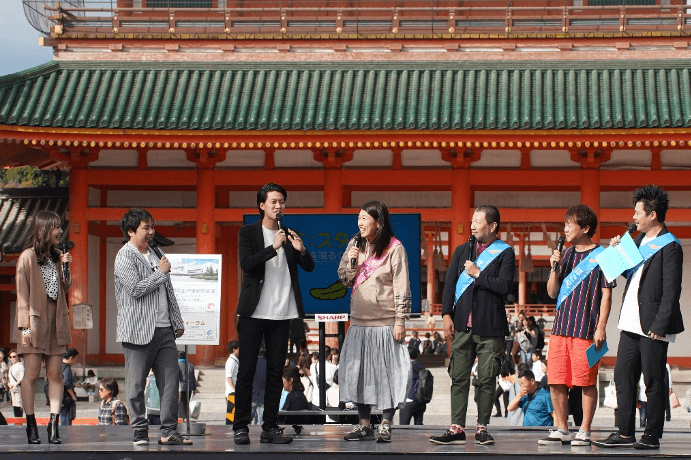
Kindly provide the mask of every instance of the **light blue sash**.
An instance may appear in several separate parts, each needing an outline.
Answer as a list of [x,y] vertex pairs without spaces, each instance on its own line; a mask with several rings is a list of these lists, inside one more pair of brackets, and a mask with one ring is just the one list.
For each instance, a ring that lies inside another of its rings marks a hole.
[[[511,248],[508,244],[500,240],[496,240],[486,248],[474,262],[475,264],[481,271],[497,258],[500,254],[506,250]],[[455,304],[465,291],[476,279],[467,274],[465,270],[460,274],[457,282],[455,292]]]
[[600,252],[604,251],[604,247],[598,246],[590,253],[588,257],[583,259],[569,274],[562,283],[559,293],[556,307],[557,311],[561,305],[574,290],[579,285],[584,281],[598,264],[596,257]]
[[625,277],[628,279],[648,260],[661,249],[672,242],[676,242],[681,245],[678,239],[671,233],[667,233],[655,238],[639,248],[639,251],[644,260],[637,265],[624,273]]

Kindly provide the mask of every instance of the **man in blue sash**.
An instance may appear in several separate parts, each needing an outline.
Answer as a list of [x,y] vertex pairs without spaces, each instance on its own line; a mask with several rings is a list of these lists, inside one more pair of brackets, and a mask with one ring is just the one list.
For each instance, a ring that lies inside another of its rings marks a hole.
[[[606,326],[610,312],[612,289],[616,283],[608,283],[595,258],[604,249],[591,239],[597,229],[597,216],[591,208],[583,203],[568,209],[565,215],[564,233],[566,242],[572,245],[562,254],[555,249],[549,263],[552,268],[547,285],[548,294],[557,300],[556,311],[549,343],[548,366],[548,379],[557,429],[537,442],[542,445],[556,445],[569,444],[577,446],[591,445],[590,428],[597,404],[597,387],[598,365],[589,366],[585,351],[594,343],[599,350],[606,340]],[[569,432],[567,421],[568,415],[568,403],[567,388],[582,387],[582,398],[583,418],[580,429],[574,438]]]
[[[638,266],[626,272],[627,280],[618,326],[621,331],[614,377],[616,385],[618,406],[616,421],[618,432],[611,434],[606,440],[592,442],[599,447],[633,447],[639,449],[659,449],[659,440],[663,435],[665,400],[668,396],[668,388],[665,384],[665,378],[668,344],[674,342],[677,334],[684,330],[680,306],[683,258],[683,251],[679,242],[667,229],[664,223],[669,203],[668,193],[656,186],[648,185],[634,191],[633,198],[635,209],[633,218],[640,235],[634,239],[644,261]],[[635,441],[636,391],[641,371],[645,382],[648,411],[646,428],[640,440]],[[614,237],[610,244],[615,246],[620,241],[620,237]]]
[[483,205],[476,209],[471,222],[471,231],[476,239],[476,260],[468,260],[471,252],[468,242],[455,248],[448,270],[442,303],[445,339],[452,339],[449,373],[452,381],[451,390],[451,428],[439,436],[430,437],[430,442],[438,444],[466,444],[465,431],[471,369],[477,356],[478,360],[478,418],[475,437],[475,443],[483,445],[494,444],[494,439],[488,432],[486,427],[490,420],[494,399],[496,380],[504,355],[504,337],[509,334],[504,297],[511,292],[515,271],[515,255],[512,247],[497,238],[500,226],[500,214],[495,206]]

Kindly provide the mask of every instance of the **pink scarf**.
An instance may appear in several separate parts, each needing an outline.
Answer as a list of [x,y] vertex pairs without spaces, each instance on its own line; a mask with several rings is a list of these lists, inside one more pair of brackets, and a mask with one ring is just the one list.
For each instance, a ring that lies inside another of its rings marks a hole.
[[382,266],[390,251],[398,245],[402,244],[399,240],[394,237],[392,237],[388,246],[382,253],[381,257],[376,257],[376,254],[371,255],[358,269],[353,287],[353,291],[373,274],[378,268]]

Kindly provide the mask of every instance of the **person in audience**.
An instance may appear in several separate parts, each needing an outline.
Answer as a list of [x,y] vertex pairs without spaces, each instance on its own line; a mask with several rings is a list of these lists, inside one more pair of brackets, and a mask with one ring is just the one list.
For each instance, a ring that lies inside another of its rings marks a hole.
[[98,419],[99,425],[129,425],[129,418],[127,409],[122,401],[116,399],[119,392],[119,387],[115,378],[105,378],[100,383],[98,387],[98,391],[101,402],[99,406]]
[[9,356],[11,364],[9,371],[9,380],[8,385],[11,396],[11,402],[13,409],[14,417],[23,417],[23,405],[21,387],[25,372],[24,365],[15,349],[10,349]]
[[533,372],[530,370],[524,370],[519,375],[519,379],[521,390],[517,396],[510,402],[508,409],[512,411],[520,408],[523,413],[523,426],[553,426],[554,410],[549,392],[537,386]]
[[533,349],[531,353],[531,369],[535,377],[535,380],[539,383],[542,379],[544,377],[544,373],[542,367],[542,363],[543,359],[542,354],[542,349]]
[[423,418],[427,407],[427,403],[417,401],[415,397],[417,389],[420,384],[419,375],[420,371],[425,370],[424,365],[418,361],[418,351],[416,347],[407,349],[411,360],[412,372],[412,377],[411,386],[406,399],[406,404],[400,413],[399,417],[401,425],[409,425],[412,418],[414,421],[414,425],[423,425]]
[[281,410],[286,411],[294,411],[307,410],[309,407],[307,400],[304,393],[304,388],[301,382],[298,368],[294,367],[288,367],[284,369],[282,378],[283,384],[283,388],[288,394]]
[[62,371],[64,391],[62,405],[60,413],[60,425],[72,425],[72,421],[76,418],[76,406],[77,398],[74,391],[75,385],[74,379],[72,371],[72,366],[76,363],[76,359],[78,352],[76,349],[68,347],[63,356],[63,360]]
[[300,380],[304,388],[305,397],[310,404],[312,404],[314,392],[316,385],[312,378],[311,370],[310,369],[311,359],[309,353],[302,349],[298,359],[298,367],[300,375]]
[[225,365],[225,382],[226,416],[225,425],[232,425],[234,417],[235,397],[235,387],[237,380],[239,365],[239,341],[233,340],[228,343],[228,351],[229,355]]
[[260,347],[254,376],[252,394],[252,411],[251,418],[252,424],[261,425],[264,423],[264,406],[266,385],[267,365],[267,361],[265,356],[266,352],[264,348]]

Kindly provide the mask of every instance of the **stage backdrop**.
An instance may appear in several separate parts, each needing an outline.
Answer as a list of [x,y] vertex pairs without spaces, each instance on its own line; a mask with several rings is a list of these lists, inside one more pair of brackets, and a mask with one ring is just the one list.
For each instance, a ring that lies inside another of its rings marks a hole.
[[[357,214],[286,214],[283,220],[284,226],[292,229],[298,232],[315,261],[315,269],[311,274],[298,269],[302,298],[306,315],[312,316],[316,313],[349,313],[350,297],[350,289],[346,289],[338,280],[337,268],[348,243],[358,230],[357,225]],[[420,275],[421,259],[421,227],[420,214],[391,214],[391,221],[395,235],[404,245],[408,258],[412,299],[412,316],[419,316],[421,312],[421,279]],[[244,224],[250,224],[258,221],[260,217],[256,215],[244,215]]]

